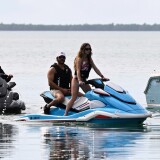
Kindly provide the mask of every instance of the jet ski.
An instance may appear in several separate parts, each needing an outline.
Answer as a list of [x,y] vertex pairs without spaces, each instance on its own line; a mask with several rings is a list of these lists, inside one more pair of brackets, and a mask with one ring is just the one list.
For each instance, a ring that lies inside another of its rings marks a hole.
[[[110,125],[108,126],[117,125],[130,125],[128,126],[137,125],[142,125],[145,120],[149,117],[151,117],[151,113],[149,112],[143,107],[135,101],[129,93],[119,86],[110,81],[105,82],[101,79],[92,79],[85,82],[93,86],[91,91],[85,93],[84,97],[78,97],[73,106],[70,110],[67,116],[63,116],[67,104],[70,98],[69,96],[66,96],[64,102],[50,109],[50,115],[42,114],[29,114],[19,117],[16,121],[42,122],[49,122],[58,123],[67,122],[71,122],[79,124],[84,123],[97,124]],[[50,91],[44,91],[41,95],[46,103],[51,102],[54,98]]]
[[146,109],[153,112],[160,111],[160,95],[159,97],[160,93],[160,72],[158,72],[154,71],[151,75],[149,79],[144,92],[146,99],[147,105]]
[[15,82],[9,82],[7,83],[4,78],[5,76],[5,74],[0,74],[0,114],[17,114],[21,113],[21,110],[25,110],[25,105],[23,101],[19,100],[19,94],[17,92],[13,92],[12,89],[16,84]]

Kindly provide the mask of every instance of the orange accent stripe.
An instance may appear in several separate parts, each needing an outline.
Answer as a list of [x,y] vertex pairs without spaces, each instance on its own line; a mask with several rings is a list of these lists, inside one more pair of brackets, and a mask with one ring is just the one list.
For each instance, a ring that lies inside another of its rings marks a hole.
[[107,116],[99,115],[94,118],[96,118],[103,119],[107,119],[112,117]]

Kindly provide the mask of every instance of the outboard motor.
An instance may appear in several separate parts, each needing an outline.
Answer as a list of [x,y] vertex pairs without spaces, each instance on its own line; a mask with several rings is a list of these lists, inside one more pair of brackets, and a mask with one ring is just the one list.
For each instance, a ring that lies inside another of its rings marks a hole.
[[11,113],[16,114],[17,112],[17,114],[21,113],[21,110],[25,110],[25,105],[23,101],[19,100],[19,94],[17,92],[13,92],[12,89],[16,84],[15,82],[11,82],[7,83],[5,80],[0,77],[0,113],[3,114],[13,114]]

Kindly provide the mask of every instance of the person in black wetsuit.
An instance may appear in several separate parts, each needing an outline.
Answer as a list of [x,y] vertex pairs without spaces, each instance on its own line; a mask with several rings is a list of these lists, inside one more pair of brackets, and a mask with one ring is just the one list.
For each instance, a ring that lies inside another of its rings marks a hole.
[[45,114],[49,114],[51,105],[52,106],[55,106],[56,104],[61,103],[63,102],[66,95],[71,95],[71,91],[70,89],[72,77],[72,73],[71,70],[65,63],[66,56],[64,52],[59,52],[56,58],[57,62],[58,63],[54,63],[50,68],[47,75],[48,79],[48,84],[49,84],[52,95],[56,98],[48,104],[47,103],[44,107],[44,112]]
[[72,84],[71,89],[72,97],[68,103],[66,107],[66,110],[64,116],[67,116],[68,114],[68,112],[73,105],[77,97],[79,89],[79,85],[85,93],[91,89],[89,85],[90,84],[85,84],[85,82],[89,76],[89,74],[92,67],[94,70],[102,79],[109,80],[108,78],[105,78],[98,68],[96,66],[93,61],[91,55],[92,57],[92,52],[91,45],[88,43],[83,43],[75,59],[74,63],[75,75],[72,80]]
[[5,74],[5,73],[1,67],[0,65],[0,77],[2,78],[7,82],[8,82],[12,79],[10,78],[13,78],[13,75],[9,74],[10,75]]

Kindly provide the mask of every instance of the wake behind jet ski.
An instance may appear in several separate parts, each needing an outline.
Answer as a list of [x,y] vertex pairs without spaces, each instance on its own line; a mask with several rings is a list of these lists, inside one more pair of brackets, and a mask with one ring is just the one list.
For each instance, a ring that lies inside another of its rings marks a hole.
[[21,113],[21,110],[25,110],[25,105],[23,101],[19,100],[19,94],[17,92],[13,92],[12,89],[16,84],[15,82],[8,82],[8,84],[4,78],[8,76],[4,74],[0,74],[0,114],[4,114]]
[[[59,104],[54,107],[50,109],[50,115],[40,114],[30,114],[22,116],[15,120],[19,121],[42,122],[51,122],[55,123],[68,122],[80,123],[78,122],[97,124],[102,124],[111,126],[116,125],[126,126],[127,125],[131,126],[134,125],[142,125],[145,120],[149,117],[151,117],[151,113],[149,112],[139,104],[130,96],[128,92],[123,89],[119,86],[109,81],[104,84],[101,79],[93,79],[86,82],[95,87],[95,88],[87,92],[84,97],[78,97],[73,106],[71,110],[69,111],[68,116],[63,116],[64,114],[66,105],[71,97],[65,97],[65,101],[61,104]],[[44,99],[47,104],[54,99],[50,91],[44,91],[41,95]]]

